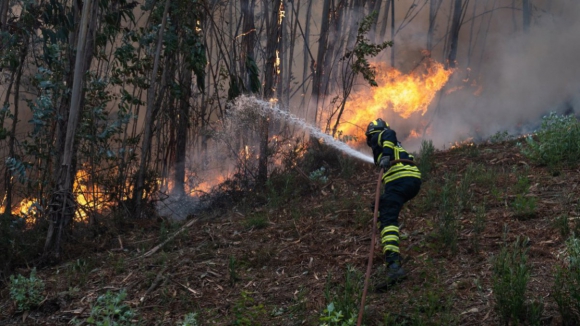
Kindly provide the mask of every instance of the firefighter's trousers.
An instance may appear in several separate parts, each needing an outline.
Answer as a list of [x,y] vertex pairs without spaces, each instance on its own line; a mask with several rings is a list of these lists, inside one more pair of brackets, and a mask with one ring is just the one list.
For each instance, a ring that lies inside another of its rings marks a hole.
[[399,228],[398,217],[404,203],[415,197],[419,192],[421,185],[421,179],[413,177],[402,177],[389,182],[385,184],[384,191],[380,198],[379,207],[379,219],[381,244],[383,248],[387,265],[400,260],[399,239]]

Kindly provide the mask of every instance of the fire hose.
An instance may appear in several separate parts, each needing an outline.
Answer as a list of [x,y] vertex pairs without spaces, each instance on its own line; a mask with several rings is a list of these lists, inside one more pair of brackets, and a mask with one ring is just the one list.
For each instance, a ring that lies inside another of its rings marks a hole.
[[[364,285],[358,317],[357,326],[361,326],[363,317],[366,297],[371,271],[373,260],[375,243],[376,241],[376,230],[377,226],[378,212],[381,189],[381,183],[383,176],[383,171],[385,170],[381,167],[378,177],[375,195],[374,213],[372,225],[371,243],[369,255],[367,268],[365,278]],[[391,161],[391,164],[404,163],[415,165],[416,164],[413,160],[400,159]]]

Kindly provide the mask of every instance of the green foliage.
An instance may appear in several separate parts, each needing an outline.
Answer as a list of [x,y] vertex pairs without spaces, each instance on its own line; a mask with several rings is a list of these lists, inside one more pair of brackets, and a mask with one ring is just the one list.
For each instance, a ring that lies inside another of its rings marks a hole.
[[356,325],[356,320],[357,314],[351,314],[350,317],[345,317],[342,311],[338,311],[336,310],[333,302],[331,302],[324,310],[322,315],[320,316],[319,321],[321,322],[320,326],[330,326],[334,325],[341,326],[349,326]]
[[183,321],[180,322],[179,326],[198,326],[200,325],[197,320],[197,313],[189,313],[185,315]]
[[544,117],[540,129],[536,133],[535,137],[531,136],[526,138],[527,146],[521,146],[522,153],[535,163],[549,166],[553,168],[563,163],[572,165],[576,165],[580,160],[580,122],[573,115],[567,116],[563,116],[557,115],[554,111],[548,115]]
[[133,319],[135,318],[136,314],[133,309],[124,303],[123,302],[127,295],[126,291],[122,290],[121,292],[115,293],[108,291],[104,295],[100,295],[93,305],[89,316],[86,321],[77,323],[79,325],[86,323],[90,325],[105,326],[119,326],[134,325]]
[[558,307],[564,325],[578,325],[580,322],[580,240],[575,236],[571,236],[566,243],[568,257],[566,265],[557,268],[556,273],[553,290],[553,295]]
[[321,316],[319,321],[324,322],[324,325],[351,325],[356,319],[358,315],[359,304],[362,293],[363,275],[352,266],[348,266],[345,275],[344,284],[340,285],[335,288],[331,288],[331,274],[328,275],[325,286],[325,299],[328,304]]
[[422,179],[427,179],[433,168],[435,163],[434,158],[435,149],[433,145],[432,140],[422,140],[419,154],[418,167],[421,172]]
[[236,284],[240,279],[238,275],[237,269],[238,267],[238,262],[234,256],[230,256],[228,262],[229,281],[232,286]]
[[360,73],[367,82],[372,86],[379,86],[375,80],[376,70],[370,66],[366,56],[374,57],[380,53],[384,49],[389,46],[392,46],[392,41],[378,44],[370,43],[369,39],[365,38],[365,34],[371,29],[378,15],[377,11],[373,11],[370,15],[364,18],[359,27],[354,48],[346,53],[343,59],[348,59],[354,56],[354,60],[351,65],[352,70],[356,74]]
[[259,212],[252,214],[247,217],[244,223],[246,227],[246,228],[251,229],[251,228],[258,229],[262,229],[268,226],[269,223],[266,214],[262,212]]
[[12,157],[8,157],[5,161],[6,166],[12,175],[16,177],[20,183],[25,183],[27,179],[26,174],[27,164],[17,159]]
[[36,269],[34,268],[31,272],[29,277],[27,278],[19,274],[18,276],[11,275],[9,286],[10,298],[16,303],[18,311],[27,311],[38,306],[43,301],[44,282],[36,276]]
[[320,168],[316,170],[311,172],[309,176],[310,180],[311,180],[316,183],[321,184],[325,184],[328,182],[328,178],[326,175],[326,170],[324,167],[320,167]]
[[459,236],[459,229],[460,225],[458,222],[457,214],[459,213],[457,210],[457,195],[455,191],[455,187],[454,178],[449,175],[445,177],[445,183],[442,188],[440,194],[439,220],[437,224],[437,229],[438,237],[444,245],[454,253],[458,251],[457,243]]
[[261,83],[259,77],[259,69],[253,57],[249,55],[247,55],[245,65],[249,75],[249,84],[250,82],[249,88],[252,93],[259,93],[261,88]]
[[535,304],[527,303],[526,296],[526,290],[528,282],[530,278],[530,268],[527,261],[527,239],[521,240],[518,238],[512,246],[504,246],[500,252],[493,260],[493,266],[492,285],[495,302],[495,308],[503,324],[508,326],[511,321],[517,323],[525,321],[533,323],[538,322],[541,315],[541,309]]
[[489,142],[493,144],[496,144],[505,142],[510,140],[514,138],[513,137],[512,135],[509,135],[508,131],[499,131],[497,132],[489,138]]
[[569,223],[569,218],[568,214],[563,214],[556,217],[553,222],[553,227],[558,230],[561,236],[564,237],[568,237],[570,234],[571,229]]
[[537,199],[536,197],[521,195],[523,194],[518,194],[514,200],[512,204],[512,208],[514,211],[515,217],[521,219],[529,219],[535,217],[536,213],[537,203]]
[[247,326],[260,325],[261,323],[259,322],[260,318],[267,315],[267,312],[263,304],[255,304],[255,300],[252,298],[248,292],[242,291],[240,299],[237,300],[233,308],[234,312],[235,318],[232,324],[237,325]]
[[480,243],[479,243],[481,235],[485,229],[486,223],[486,210],[485,203],[484,203],[476,208],[475,220],[473,224],[473,232],[472,243],[474,252],[479,252],[480,247]]

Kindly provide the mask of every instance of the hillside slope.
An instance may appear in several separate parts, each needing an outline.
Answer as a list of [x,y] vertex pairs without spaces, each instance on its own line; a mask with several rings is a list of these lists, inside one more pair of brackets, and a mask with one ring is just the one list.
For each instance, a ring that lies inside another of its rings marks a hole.
[[[74,317],[78,323],[88,318],[94,305],[107,306],[96,299],[107,292],[116,295],[124,289],[128,295],[115,304],[123,312],[136,312],[127,318],[140,325],[179,325],[187,313],[196,313],[199,325],[320,325],[320,315],[331,301],[346,314],[358,312],[358,303],[350,294],[359,292],[368,257],[372,213],[369,206],[374,197],[377,172],[372,166],[350,161],[342,164],[342,169],[322,161],[329,173],[327,182],[313,181],[303,172],[284,175],[269,194],[266,205],[254,207],[242,200],[224,210],[217,210],[194,217],[186,226],[156,221],[136,221],[132,228],[108,240],[107,244],[65,264],[37,271],[46,284],[43,305],[27,314],[17,313],[5,287],[1,290],[0,325],[67,325]],[[495,144],[465,145],[432,155],[433,169],[427,173],[420,195],[405,206],[401,215],[402,231],[406,236],[401,245],[409,278],[386,293],[368,293],[365,325],[498,325],[501,311],[495,309],[493,258],[520,238],[531,274],[527,287],[524,323],[563,324],[553,294],[556,269],[564,262],[567,236],[579,226],[576,221],[580,214],[580,170],[569,168],[555,170],[533,165],[522,155],[513,141]],[[380,249],[376,246],[372,280],[379,278],[383,269]],[[181,228],[182,232],[152,255],[144,257],[146,253]],[[26,276],[29,270],[17,270]]]

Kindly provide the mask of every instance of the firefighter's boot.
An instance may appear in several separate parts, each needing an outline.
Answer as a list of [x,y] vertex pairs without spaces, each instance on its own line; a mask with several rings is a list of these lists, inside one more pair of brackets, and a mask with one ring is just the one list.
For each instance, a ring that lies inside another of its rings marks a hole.
[[406,272],[401,265],[400,261],[393,261],[388,264],[386,274],[375,286],[375,290],[378,292],[383,292],[387,291],[390,287],[403,280],[408,276]]

